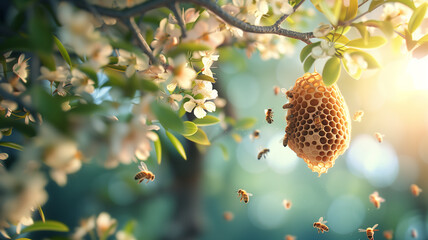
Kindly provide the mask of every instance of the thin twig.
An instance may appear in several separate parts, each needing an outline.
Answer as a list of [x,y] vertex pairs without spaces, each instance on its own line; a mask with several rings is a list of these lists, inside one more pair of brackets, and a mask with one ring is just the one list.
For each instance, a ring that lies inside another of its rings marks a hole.
[[293,13],[302,5],[305,0],[301,0],[300,2],[293,7],[293,11],[289,14],[285,14],[278,19],[273,25],[273,26],[278,27]]
[[140,29],[135,22],[134,18],[132,17],[128,18],[130,19],[124,20],[127,22],[126,23],[132,31],[135,37],[137,38],[139,46],[140,46],[145,54],[148,55],[149,58],[153,65],[154,64],[158,64],[158,60],[157,59],[153,54],[152,50],[151,49],[142,35]]
[[360,4],[358,5],[358,9],[359,8],[369,1],[370,0],[365,0]]
[[180,13],[180,9],[179,4],[177,1],[175,4],[170,4],[170,9],[173,13],[177,21],[177,22],[181,29],[183,39],[184,38],[187,36],[186,31],[186,29],[184,21]]

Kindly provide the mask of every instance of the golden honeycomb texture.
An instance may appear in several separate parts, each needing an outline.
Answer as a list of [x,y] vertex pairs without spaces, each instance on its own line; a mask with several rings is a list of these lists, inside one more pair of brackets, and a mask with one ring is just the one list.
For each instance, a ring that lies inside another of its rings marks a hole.
[[308,166],[313,172],[317,172],[320,176],[335,164],[335,161],[339,155],[343,154],[350,144],[351,124],[349,112],[344,99],[339,89],[336,84],[326,87],[320,74],[316,72],[314,73],[306,73],[302,77],[297,79],[293,88],[286,93],[289,100],[288,107],[289,107],[286,118],[287,122],[286,133],[288,140],[288,146],[301,158],[306,162]]

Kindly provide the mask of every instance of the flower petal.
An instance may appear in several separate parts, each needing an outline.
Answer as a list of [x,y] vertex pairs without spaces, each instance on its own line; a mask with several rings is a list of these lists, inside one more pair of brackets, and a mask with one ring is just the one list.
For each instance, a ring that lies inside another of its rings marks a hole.
[[204,109],[200,106],[199,106],[195,108],[194,113],[197,118],[202,118],[206,116],[206,113]]
[[196,103],[191,100],[187,102],[183,105],[183,108],[187,111],[185,112],[190,112],[188,113],[192,112],[193,109],[196,105]]

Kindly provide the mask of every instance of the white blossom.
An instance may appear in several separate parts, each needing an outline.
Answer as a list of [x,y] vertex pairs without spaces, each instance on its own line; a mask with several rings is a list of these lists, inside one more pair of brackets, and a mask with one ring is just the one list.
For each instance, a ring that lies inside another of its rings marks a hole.
[[209,51],[200,51],[199,53],[202,58],[202,62],[204,66],[203,69],[202,73],[211,77],[213,77],[213,74],[211,70],[211,67],[214,62],[214,61],[218,61],[219,55],[215,54],[212,54],[215,52]]
[[83,92],[86,92],[90,94],[94,92],[94,84],[95,82],[87,76],[87,75],[75,68],[75,69],[72,70],[72,74],[71,83],[76,88],[75,92],[79,94]]
[[48,67],[42,66],[40,69],[41,74],[38,78],[38,79],[43,80],[47,80],[51,82],[63,82],[67,80],[69,74],[69,70],[63,66],[60,66],[55,69],[57,70],[52,71],[47,68]]
[[124,231],[118,231],[115,236],[116,236],[116,240],[136,240],[136,238],[131,234]]
[[317,46],[312,49],[311,56],[316,59],[321,58],[332,56],[336,53],[335,44],[336,43],[325,40],[321,40],[320,46]]
[[24,82],[25,82],[26,84],[28,75],[28,71],[27,69],[28,65],[27,61],[30,59],[25,59],[25,54],[21,54],[18,59],[18,61],[17,63],[13,65],[12,69],[15,74]]
[[156,30],[155,34],[154,39],[151,44],[151,45],[154,49],[154,54],[158,54],[161,50],[167,51],[178,44],[179,40],[178,40],[181,35],[181,30],[177,28],[174,24],[168,23],[168,20],[165,18],[160,21],[160,25],[158,29]]
[[99,238],[103,238],[102,237],[107,235],[108,236],[112,235],[115,231],[117,223],[117,220],[111,217],[108,213],[104,212],[103,212],[99,214],[96,220],[96,230]]
[[79,240],[83,239],[83,237],[91,231],[95,229],[95,216],[92,216],[86,219],[83,219],[80,221],[80,225],[78,227],[77,226],[75,231],[71,237],[72,240]]
[[320,24],[314,31],[313,33],[315,37],[320,38],[324,37],[333,30],[332,26],[327,24]]
[[346,53],[344,54],[344,58],[346,61],[346,65],[350,74],[353,75],[357,73],[359,69],[360,70],[364,70],[367,69],[368,65],[368,64],[364,59],[363,57],[359,55],[355,55],[351,56],[350,54]]
[[294,11],[292,6],[287,2],[289,1],[279,0],[273,0],[271,6],[272,6],[272,10],[275,15],[281,15],[285,14],[290,15]]
[[202,118],[206,116],[206,111],[210,112],[214,112],[216,109],[216,107],[214,103],[210,101],[206,101],[206,99],[196,99],[189,95],[186,95],[185,98],[189,98],[189,99],[183,106],[186,112],[190,112],[194,111],[194,115],[198,118]]
[[174,89],[178,86],[183,89],[190,89],[192,85],[192,81],[196,78],[196,71],[192,68],[188,67],[187,61],[184,55],[181,55],[175,59],[173,60],[175,61],[170,61],[170,64],[173,69],[172,72],[172,82],[166,86],[169,91],[174,91]]
[[187,32],[187,37],[182,42],[197,42],[208,46],[214,49],[224,42],[224,34],[220,31],[219,22],[216,18],[212,17],[205,20],[198,21],[192,29]]
[[119,48],[118,64],[121,65],[127,66],[125,73],[127,77],[131,77],[135,72],[136,71],[140,71],[144,70],[148,68],[148,60],[141,57],[137,56],[133,53],[120,49]]

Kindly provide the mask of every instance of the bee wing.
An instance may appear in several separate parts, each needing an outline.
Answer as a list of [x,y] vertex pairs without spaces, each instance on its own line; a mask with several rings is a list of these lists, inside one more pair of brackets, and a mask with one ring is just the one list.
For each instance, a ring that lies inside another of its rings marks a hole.
[[253,196],[253,194],[251,193],[247,193],[248,196]]
[[268,109],[265,109],[264,112],[266,116]]
[[320,217],[318,221],[318,222],[322,223],[323,221],[323,217]]
[[375,229],[378,225],[379,224],[375,224],[372,228],[373,229]]
[[138,167],[141,171],[148,171],[147,165],[142,161],[140,161],[140,163]]
[[358,229],[359,232],[366,232],[366,229]]
[[286,88],[281,88],[281,92],[284,94],[286,94],[287,90]]

